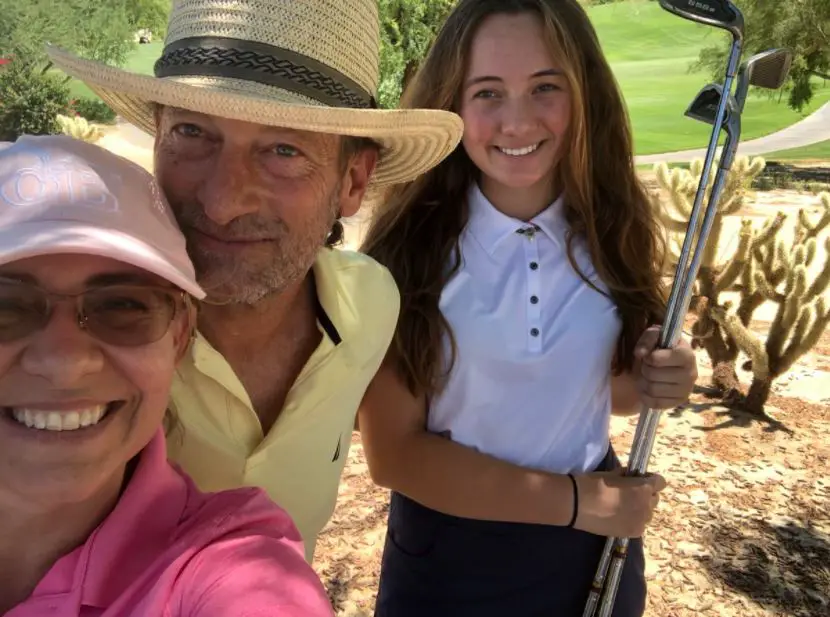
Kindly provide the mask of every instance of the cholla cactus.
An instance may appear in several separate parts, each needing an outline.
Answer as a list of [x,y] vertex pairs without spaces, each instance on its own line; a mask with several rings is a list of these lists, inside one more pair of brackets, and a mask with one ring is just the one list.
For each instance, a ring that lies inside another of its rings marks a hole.
[[[704,347],[713,365],[713,385],[728,397],[741,392],[735,368],[739,347],[709,315],[711,308],[720,306],[720,293],[727,291],[739,291],[742,285],[751,293],[753,281],[745,275],[753,260],[752,253],[771,241],[783,223],[783,215],[777,218],[760,231],[753,230],[750,219],[742,221],[738,244],[733,253],[718,260],[718,253],[725,217],[737,214],[744,205],[747,191],[753,180],[766,167],[763,158],[738,157],[727,175],[701,260],[696,282],[695,297],[692,308],[697,318],[692,330],[694,347]],[[668,245],[672,255],[670,266],[672,275],[678,260],[683,238],[687,231],[697,189],[703,168],[703,160],[692,161],[689,171],[679,168],[670,169],[664,162],[655,166],[657,181],[669,198],[666,203],[655,202],[658,214],[668,233]],[[701,208],[706,207],[710,198],[716,172],[715,161]],[[757,304],[750,311],[747,303],[743,308],[748,320]]]
[[[830,192],[820,195],[820,203],[823,211],[818,221],[813,224],[805,211],[800,211],[795,233],[797,243],[795,247],[781,239],[766,243],[753,252],[754,269],[746,275],[753,279],[752,293],[742,294],[742,300],[753,295],[777,303],[778,309],[765,341],[751,332],[739,309],[732,313],[729,306],[713,307],[710,312],[711,316],[723,330],[750,359],[753,379],[745,400],[745,408],[752,412],[761,413],[770,393],[773,381],[791,368],[794,363],[817,343],[830,321],[830,305],[826,293],[830,279],[830,235],[824,239],[824,260],[820,268],[814,268],[820,232],[830,225]],[[817,271],[811,282],[809,272],[811,268]]]
[[81,140],[91,143],[97,142],[103,135],[102,129],[96,125],[88,123],[86,119],[80,116],[67,116],[58,114],[57,120],[62,133]]
[[[760,156],[753,159],[743,156],[736,159],[727,175],[701,262],[701,269],[716,267],[717,249],[722,231],[723,217],[734,215],[743,207],[747,191],[752,182],[765,168],[766,162]],[[703,160],[697,159],[691,163],[689,171],[679,168],[669,169],[665,163],[658,163],[654,169],[658,182],[668,195],[669,199],[667,206],[659,209],[661,220],[668,231],[677,234],[685,234],[691,214],[697,189],[703,168]],[[716,160],[705,192],[702,209],[708,204],[716,175]],[[682,238],[670,237],[670,244],[674,253],[673,266],[676,264]]]

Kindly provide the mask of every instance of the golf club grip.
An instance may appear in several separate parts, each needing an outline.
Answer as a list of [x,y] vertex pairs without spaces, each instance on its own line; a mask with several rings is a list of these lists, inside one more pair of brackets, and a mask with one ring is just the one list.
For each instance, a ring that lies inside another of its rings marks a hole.
[[589,597],[584,610],[583,617],[595,617],[597,607],[601,598],[617,539],[613,536],[608,536],[606,540],[597,570],[594,577]]
[[615,544],[615,548],[608,575],[608,583],[605,588],[604,592],[604,596],[599,606],[598,617],[611,617],[615,603],[622,575],[622,571],[626,561],[628,541],[619,541]]

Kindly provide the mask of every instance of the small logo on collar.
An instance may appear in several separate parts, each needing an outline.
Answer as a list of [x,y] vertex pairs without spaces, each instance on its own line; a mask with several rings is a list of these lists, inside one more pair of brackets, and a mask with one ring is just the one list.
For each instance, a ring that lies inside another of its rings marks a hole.
[[541,228],[537,225],[532,223],[529,225],[516,230],[517,234],[523,235],[529,239],[527,240],[533,240],[537,232],[541,231]]

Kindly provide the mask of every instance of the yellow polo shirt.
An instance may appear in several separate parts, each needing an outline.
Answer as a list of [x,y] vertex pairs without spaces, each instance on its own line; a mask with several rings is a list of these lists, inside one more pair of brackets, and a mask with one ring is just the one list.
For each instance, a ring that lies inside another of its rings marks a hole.
[[269,433],[265,436],[249,397],[228,362],[198,333],[173,383],[171,405],[178,421],[168,438],[168,455],[192,476],[199,489],[213,491],[248,485],[261,487],[292,516],[303,537],[308,561],[312,562],[317,536],[330,518],[335,507],[340,476],[348,454],[357,408],[391,341],[397,321],[400,301],[398,288],[388,270],[365,255],[353,251],[322,249],[313,267],[321,310],[317,321],[323,337],[288,394],[284,408]]

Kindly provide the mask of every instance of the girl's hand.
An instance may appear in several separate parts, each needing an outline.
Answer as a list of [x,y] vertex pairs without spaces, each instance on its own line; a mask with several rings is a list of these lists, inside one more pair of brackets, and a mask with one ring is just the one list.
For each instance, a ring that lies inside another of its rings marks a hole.
[[597,535],[640,538],[651,519],[655,508],[659,501],[659,494],[666,486],[666,481],[662,476],[654,474],[643,477],[624,476],[622,468],[608,472],[595,472],[575,476],[577,483],[579,503],[577,517],[574,527]]
[[639,367],[638,386],[643,404],[650,409],[669,409],[687,403],[698,377],[697,362],[696,355],[687,341],[681,337],[674,349],[661,349],[657,347],[659,340],[660,326],[652,326],[646,330],[640,338],[635,348],[635,357]]

